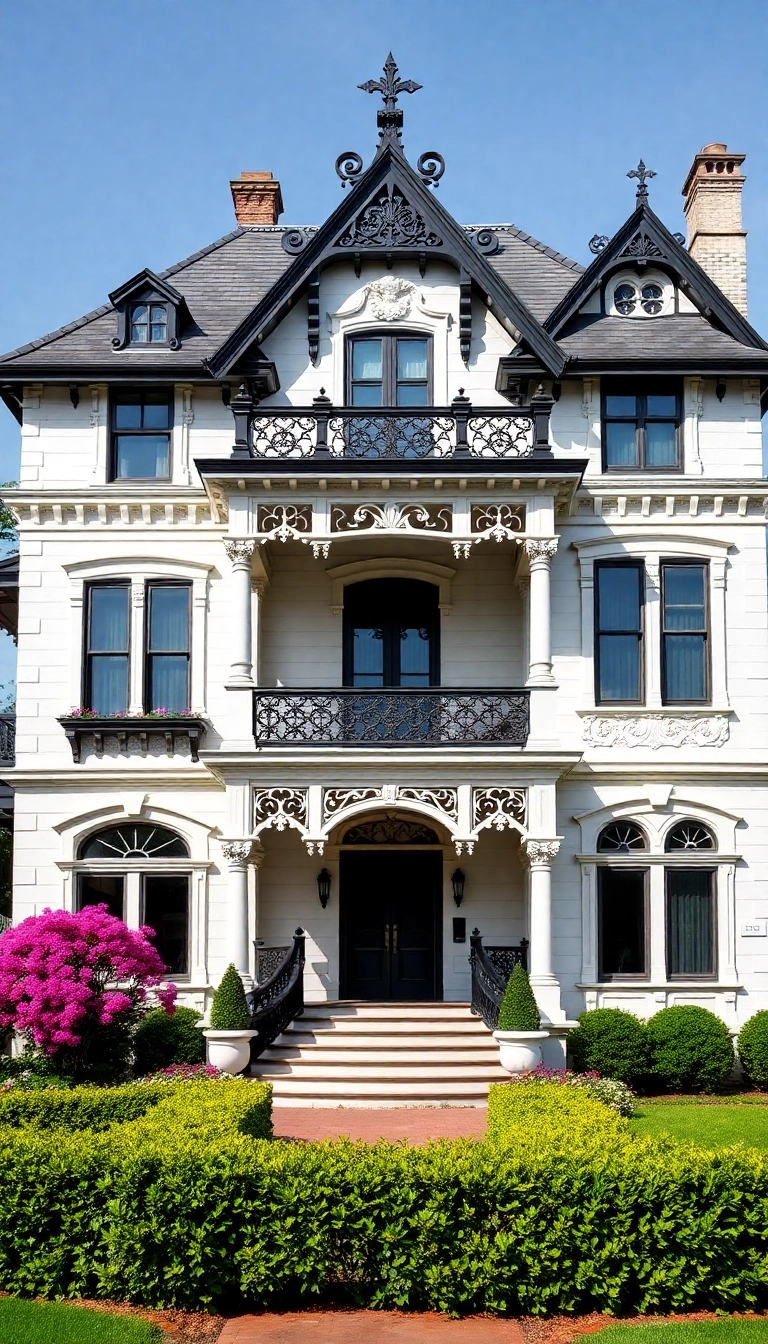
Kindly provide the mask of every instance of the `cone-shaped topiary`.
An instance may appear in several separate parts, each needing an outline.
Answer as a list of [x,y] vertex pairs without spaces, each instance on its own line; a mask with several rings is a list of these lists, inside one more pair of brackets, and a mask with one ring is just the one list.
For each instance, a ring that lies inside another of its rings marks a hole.
[[213,998],[210,1017],[210,1027],[215,1030],[225,1031],[246,1030],[251,1026],[251,1015],[246,999],[242,982],[234,964],[230,963]]
[[538,1031],[540,1027],[540,1016],[534,995],[531,988],[527,972],[520,963],[515,965],[506,987],[500,1007],[497,1030],[502,1031]]

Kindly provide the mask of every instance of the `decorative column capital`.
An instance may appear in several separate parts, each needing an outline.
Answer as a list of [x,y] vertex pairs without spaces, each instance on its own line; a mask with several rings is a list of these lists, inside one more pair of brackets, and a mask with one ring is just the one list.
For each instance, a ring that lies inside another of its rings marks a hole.
[[247,539],[224,539],[224,546],[228,557],[233,566],[244,566],[250,568],[250,562],[256,547],[256,541]]
[[231,866],[242,866],[248,863],[251,856],[253,842],[250,838],[244,840],[222,840],[221,845],[222,855]]
[[560,850],[560,839],[546,840],[527,839],[521,843],[521,858],[524,866],[543,868],[549,868]]
[[557,551],[558,543],[558,538],[546,539],[529,538],[523,543],[525,552],[528,558],[531,568],[544,564],[548,566]]

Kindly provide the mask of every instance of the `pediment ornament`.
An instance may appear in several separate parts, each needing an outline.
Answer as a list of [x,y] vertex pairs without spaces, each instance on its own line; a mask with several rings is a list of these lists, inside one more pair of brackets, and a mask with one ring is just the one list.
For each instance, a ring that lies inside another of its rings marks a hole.
[[367,286],[367,304],[376,320],[387,322],[402,320],[408,317],[416,290],[415,286],[401,277],[387,275]]
[[390,182],[382,190],[376,200],[365,205],[339,237],[336,246],[343,248],[389,247],[409,247],[416,246],[433,248],[442,247],[442,239],[431,229],[422,215],[406,198],[401,190]]

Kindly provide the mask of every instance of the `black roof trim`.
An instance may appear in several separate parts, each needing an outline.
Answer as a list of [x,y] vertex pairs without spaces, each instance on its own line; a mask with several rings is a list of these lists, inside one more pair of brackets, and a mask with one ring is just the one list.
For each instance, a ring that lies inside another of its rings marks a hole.
[[[400,153],[387,146],[376,157],[334,212],[308,241],[296,259],[206,363],[215,378],[228,373],[255,339],[263,340],[292,307],[308,283],[313,272],[330,258],[343,255],[332,250],[339,234],[363,207],[370,195],[388,181],[400,187],[418,206],[428,224],[443,237],[448,245],[441,255],[459,262],[500,316],[508,320],[552,372],[560,373],[565,359],[556,344],[526,306],[509,288],[486,258],[477,251],[466,231],[436,199]],[[357,249],[365,256],[365,246],[347,251],[351,258]],[[384,256],[386,250],[378,247],[377,255]],[[419,247],[408,249],[418,253]]]
[[162,296],[176,305],[184,304],[185,300],[179,292],[148,268],[144,269],[108,295],[111,304],[115,307],[136,292],[148,286],[152,287]]
[[[565,326],[612,268],[624,259],[621,254],[636,232],[644,231],[663,255],[648,260],[665,261],[673,267],[681,278],[696,291],[726,332],[742,345],[757,348],[768,348],[760,336],[687,251],[673,236],[645,201],[641,203],[545,321],[544,328],[557,339]],[[631,265],[633,260],[630,256],[626,261]]]
[[255,457],[250,459],[216,458],[195,458],[195,465],[202,478],[222,476],[246,478],[256,475],[273,479],[277,476],[293,477],[316,476],[319,480],[329,476],[347,475],[352,478],[371,475],[386,478],[397,476],[417,477],[421,475],[432,476],[488,477],[549,476],[582,476],[588,464],[588,458],[537,457],[519,458],[466,458],[378,459],[322,458],[268,459]]

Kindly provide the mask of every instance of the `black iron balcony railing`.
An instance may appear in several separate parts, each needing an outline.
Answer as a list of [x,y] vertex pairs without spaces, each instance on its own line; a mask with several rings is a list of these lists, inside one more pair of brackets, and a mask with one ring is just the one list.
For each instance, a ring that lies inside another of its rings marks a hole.
[[15,760],[15,746],[16,718],[15,714],[1,714],[0,719],[0,764],[13,764]]
[[523,689],[507,690],[492,689],[470,690],[442,688],[374,690],[356,689],[258,690],[254,692],[253,729],[256,746],[308,745],[325,746],[473,746],[484,744],[524,746],[529,732],[529,692]]
[[471,997],[471,1013],[482,1018],[489,1030],[496,1030],[501,1003],[508,980],[516,964],[521,964],[527,970],[528,939],[522,939],[520,945],[483,946],[482,936],[476,927],[470,937]]
[[247,389],[242,388],[231,404],[237,432],[233,458],[411,461],[415,459],[552,458],[549,442],[549,422],[553,399],[547,394],[538,394],[527,407],[474,408],[467,397],[457,396],[448,408],[379,408],[368,410],[334,407],[326,396],[316,397],[309,408],[288,407],[255,409]]

